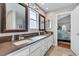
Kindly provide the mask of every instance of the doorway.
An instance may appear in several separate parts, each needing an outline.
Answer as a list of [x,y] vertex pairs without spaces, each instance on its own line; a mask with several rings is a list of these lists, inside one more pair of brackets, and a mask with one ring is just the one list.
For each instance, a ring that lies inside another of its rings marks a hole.
[[59,47],[67,48],[70,49],[70,45],[71,39],[70,40],[71,27],[71,17],[70,13],[65,13],[67,14],[63,14],[57,15],[57,43]]

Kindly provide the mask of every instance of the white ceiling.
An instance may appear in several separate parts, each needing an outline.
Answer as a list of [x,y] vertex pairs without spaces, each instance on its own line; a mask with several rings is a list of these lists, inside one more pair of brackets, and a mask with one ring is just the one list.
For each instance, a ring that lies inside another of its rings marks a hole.
[[58,15],[57,19],[59,20],[65,17],[70,15],[70,13],[68,13],[66,14]]
[[63,18],[62,18],[59,20],[58,21],[59,24],[70,24],[71,20],[70,22],[70,17],[72,16],[69,15],[67,16],[66,16]]
[[70,8],[74,9],[78,4],[79,3],[37,3],[38,6],[46,12],[57,11],[58,10]]

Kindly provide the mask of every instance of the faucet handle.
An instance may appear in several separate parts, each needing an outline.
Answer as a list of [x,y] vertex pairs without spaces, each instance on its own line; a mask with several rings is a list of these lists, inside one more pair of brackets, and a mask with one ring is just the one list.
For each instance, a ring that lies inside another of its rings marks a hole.
[[25,38],[21,35],[19,35],[19,40],[23,39]]

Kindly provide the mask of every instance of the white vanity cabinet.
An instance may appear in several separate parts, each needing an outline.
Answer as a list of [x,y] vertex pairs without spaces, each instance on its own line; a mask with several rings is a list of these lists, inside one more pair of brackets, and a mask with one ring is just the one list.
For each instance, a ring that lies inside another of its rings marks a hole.
[[45,38],[44,44],[45,48],[45,52],[47,52],[48,48],[48,40],[49,42],[48,38],[49,37]]
[[30,49],[30,56],[40,56],[41,54],[41,48],[42,44],[41,46],[41,41],[38,41],[38,42],[31,44]]
[[53,35],[50,36],[41,41],[42,42],[42,46],[40,47],[42,47],[41,51],[42,49],[42,54],[41,52],[42,56],[45,55],[45,54],[48,50],[53,44]]
[[31,44],[30,45],[20,49],[14,52],[7,55],[8,56],[44,56],[45,54],[48,50],[53,44],[53,35],[50,36],[45,38],[41,40]]
[[45,55],[45,54],[48,49],[48,47],[47,38],[46,38],[40,42],[42,42],[41,50],[41,54],[42,56]]
[[53,44],[53,38],[52,34],[49,38],[48,36],[48,50]]
[[25,47],[23,48],[22,48],[18,50],[7,55],[8,56],[29,56],[29,47]]
[[30,56],[41,56],[41,48],[37,48],[36,50],[30,53]]

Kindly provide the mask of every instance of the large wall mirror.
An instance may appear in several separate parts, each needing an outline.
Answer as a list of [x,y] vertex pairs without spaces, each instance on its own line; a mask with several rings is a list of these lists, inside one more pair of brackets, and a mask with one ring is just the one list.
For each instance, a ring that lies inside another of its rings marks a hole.
[[5,26],[4,22],[5,24],[5,4],[4,3],[0,3],[0,33],[2,33],[5,27],[4,24]]
[[0,33],[1,31],[1,3],[0,5]]
[[26,31],[28,30],[28,26],[27,22],[28,24],[27,15],[27,6],[25,4],[21,3],[5,3],[7,4],[3,4],[5,5],[3,10],[5,10],[5,12],[3,12],[5,16],[4,18],[5,18],[3,22],[3,28],[4,26],[3,32],[19,32],[23,31],[21,32]]
[[41,31],[45,31],[45,17],[43,15],[39,14],[39,30]]
[[6,31],[26,31],[27,27],[26,24],[27,26],[26,22],[27,23],[26,15],[27,17],[26,12],[26,8],[23,4],[13,3],[6,3]]
[[0,33],[1,31],[1,17],[0,19]]

